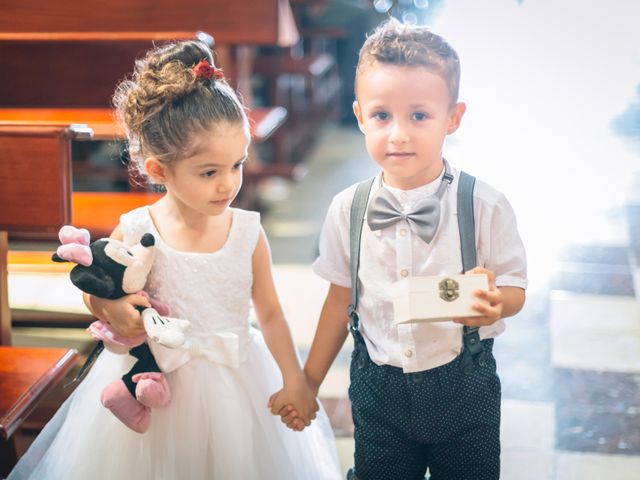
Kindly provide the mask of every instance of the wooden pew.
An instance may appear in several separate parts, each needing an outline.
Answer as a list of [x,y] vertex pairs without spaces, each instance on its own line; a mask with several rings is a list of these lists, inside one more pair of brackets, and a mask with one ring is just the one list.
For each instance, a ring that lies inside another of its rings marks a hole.
[[0,203],[3,207],[0,214],[0,231],[36,231],[55,232],[71,216],[71,169],[70,152],[72,139],[91,138],[93,132],[85,125],[46,125],[40,126],[0,125]]
[[188,37],[189,32],[200,30],[214,33],[217,44],[269,44],[290,45],[298,39],[288,0],[245,0],[241,2],[233,2],[226,0],[186,0],[182,2],[171,0],[123,0],[97,1],[88,6],[84,0],[67,0],[62,9],[60,4],[46,0],[4,0],[0,20],[0,40],[96,40],[101,41],[150,39],[154,41]]
[[255,73],[264,78],[269,101],[286,107],[291,121],[277,134],[276,147],[278,151],[276,157],[280,164],[287,164],[291,173],[297,161],[302,158],[313,143],[320,125],[328,119],[337,117],[339,113],[339,102],[341,85],[334,57],[326,52],[310,53],[298,58],[293,57],[286,48],[277,53],[258,57],[255,66]]
[[39,400],[56,385],[73,366],[78,353],[72,349],[48,348],[23,348],[11,347],[11,320],[8,299],[8,235],[7,231],[24,230],[30,231],[37,230],[54,231],[70,220],[70,195],[71,189],[70,166],[70,140],[76,136],[91,136],[91,131],[85,127],[59,126],[40,126],[28,128],[5,125],[0,127],[0,205],[4,207],[0,211],[0,476],[4,477],[12,468],[21,452],[19,437],[20,426],[36,406]]
[[[93,132],[93,140],[111,140],[124,138],[123,132],[117,123],[110,108],[0,108],[0,126],[18,126],[23,125],[28,126],[53,125],[86,124]],[[250,110],[249,117],[253,141],[262,142],[268,139],[287,118],[287,110],[281,107],[263,107]]]
[[0,107],[109,107],[112,90],[117,81],[130,71],[133,61],[157,42],[194,37],[194,32],[212,42],[202,31],[212,32],[215,36],[215,52],[230,82],[238,88],[250,106],[253,50],[255,45],[291,45],[297,41],[298,35],[288,0],[245,0],[241,2],[230,2],[226,0],[187,0],[178,3],[168,0],[159,0],[151,4],[148,0],[122,0],[100,1],[88,9],[81,0],[71,0],[62,8],[45,0],[22,1],[8,0],[3,3],[0,25],[0,64],[9,75],[0,76]]
[[[0,76],[0,125],[17,123],[29,125],[47,124],[85,123],[95,130],[95,140],[114,140],[123,136],[113,118],[109,101],[116,83],[132,69],[133,61],[151,47],[151,43],[139,41],[100,42],[60,41],[0,41],[0,64],[5,71],[16,72],[12,75]],[[249,113],[255,143],[266,142],[288,117],[286,109],[278,106],[253,108]],[[128,172],[114,161],[112,165],[97,169],[82,159],[82,153],[74,159],[74,168],[78,181],[90,175],[100,176],[109,182],[113,180],[131,189],[143,189],[144,182],[128,182]],[[253,161],[246,168],[248,184],[255,178],[282,173],[277,167],[273,169],[265,169],[253,150]],[[242,71],[243,75],[250,76],[250,68],[245,66],[241,69],[225,67],[225,72]],[[41,68],[42,64],[47,64],[46,85],[44,89]],[[245,189],[244,196],[251,192]],[[94,58],[101,58],[97,64]]]
[[[298,34],[288,0],[245,0],[241,2],[230,2],[226,0],[186,0],[180,3],[169,0],[120,0],[102,1],[87,8],[83,0],[69,0],[63,8],[46,0],[23,1],[19,0],[5,0],[0,19],[0,55],[6,71],[14,74],[0,78],[0,106],[108,106],[115,81],[130,71],[133,59],[159,41],[192,38],[194,32],[213,32],[218,55],[224,59],[223,64],[227,78],[237,85],[243,81],[236,71],[236,61],[243,52],[236,50],[236,46],[259,45],[291,45],[297,41]],[[46,88],[43,88],[42,76],[47,76]],[[101,71],[110,72],[105,79]]]
[[7,475],[21,454],[24,446],[20,444],[19,435],[19,430],[22,423],[32,412],[38,403],[51,389],[63,379],[75,362],[77,357],[75,350],[59,348],[25,348],[0,346],[0,384],[2,388],[0,399],[0,477]]
[[304,28],[304,12],[312,4],[323,5],[327,0],[290,0],[301,39],[294,45],[267,48],[256,60],[254,67],[254,73],[262,79],[263,92],[268,102],[284,106],[289,112],[289,122],[277,133],[274,142],[277,150],[276,159],[281,163],[288,164],[292,173],[296,163],[302,158],[313,144],[320,125],[329,119],[337,119],[340,115],[340,103],[342,84],[336,61],[337,53],[335,41],[346,33],[339,28]]
[[[114,119],[112,110],[107,108],[21,108],[0,108],[0,127],[13,128],[16,132],[24,125],[27,134],[40,126],[59,126],[77,123],[83,121],[94,131],[93,139],[106,140],[123,139],[123,133]],[[119,215],[136,207],[153,203],[159,198],[158,194],[147,192],[121,192],[117,193],[97,192],[73,192],[71,196],[72,200],[72,221],[75,226],[87,228],[92,234],[92,238],[107,236],[118,222]],[[255,109],[249,112],[251,132],[255,142],[262,142],[268,139],[286,119],[287,113],[285,109],[280,107]],[[27,232],[16,232],[11,236],[15,239],[56,240],[56,232],[32,229]],[[281,174],[276,169],[261,168],[252,170],[247,173],[249,182],[274,174]],[[107,176],[121,175],[125,179],[129,177],[126,167],[114,161],[112,167],[108,167]],[[77,173],[82,163],[76,162],[73,168]]]

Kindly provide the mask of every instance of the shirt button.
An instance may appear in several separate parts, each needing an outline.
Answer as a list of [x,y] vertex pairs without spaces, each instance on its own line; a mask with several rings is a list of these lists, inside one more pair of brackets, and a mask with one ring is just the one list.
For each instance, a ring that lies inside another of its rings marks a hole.
[[408,196],[409,195],[405,192],[401,192],[400,194],[400,198],[403,200],[407,200]]
[[407,232],[407,230],[403,228],[399,230],[400,237],[401,235],[402,237],[406,236]]
[[409,349],[404,352],[404,355],[408,358],[412,357],[413,353],[412,350]]
[[403,277],[407,277],[409,272],[408,271],[407,269],[404,269],[400,270],[400,275]]

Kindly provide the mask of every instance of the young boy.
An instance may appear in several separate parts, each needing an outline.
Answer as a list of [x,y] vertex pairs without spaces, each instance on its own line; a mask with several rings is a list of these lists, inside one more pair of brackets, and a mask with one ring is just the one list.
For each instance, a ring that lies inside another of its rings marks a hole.
[[[457,220],[457,194],[460,173],[442,160],[444,138],[458,129],[466,107],[457,101],[460,70],[457,54],[443,39],[423,27],[405,26],[392,19],[378,27],[361,48],[356,77],[356,100],[353,107],[370,156],[383,169],[372,184],[360,242],[357,315],[353,315],[350,328],[356,341],[351,364],[350,396],[355,430],[355,465],[348,478],[398,480],[423,479],[428,468],[432,480],[498,479],[500,466],[500,385],[492,352],[493,338],[505,331],[504,318],[516,314],[524,305],[526,281],[525,252],[517,231],[514,213],[504,196],[483,182],[476,182],[473,197],[477,266],[470,273],[485,273],[489,278],[489,291],[475,291],[477,297],[488,302],[472,306],[481,316],[454,319],[450,322],[393,325],[392,284],[405,277],[462,273],[461,241]],[[313,266],[315,272],[331,283],[305,369],[309,383],[316,392],[347,336],[349,319],[345,312],[352,301],[350,259],[350,213],[356,185],[336,195],[329,209],[320,240],[320,254]],[[409,217],[426,196],[440,205],[440,215],[432,229],[419,228]],[[463,339],[463,326],[480,328],[481,354],[477,356]],[[396,205],[401,212],[396,221],[387,221],[375,210],[384,202]],[[290,428],[304,427],[290,407],[279,412]]]

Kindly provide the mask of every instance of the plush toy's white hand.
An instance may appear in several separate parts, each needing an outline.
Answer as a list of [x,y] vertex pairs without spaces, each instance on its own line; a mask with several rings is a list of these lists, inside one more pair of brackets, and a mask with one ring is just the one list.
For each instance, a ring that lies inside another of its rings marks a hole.
[[143,323],[148,336],[153,340],[169,348],[176,348],[182,346],[185,341],[185,337],[184,332],[190,324],[187,320],[180,319],[162,316],[153,308],[147,308],[141,314]]

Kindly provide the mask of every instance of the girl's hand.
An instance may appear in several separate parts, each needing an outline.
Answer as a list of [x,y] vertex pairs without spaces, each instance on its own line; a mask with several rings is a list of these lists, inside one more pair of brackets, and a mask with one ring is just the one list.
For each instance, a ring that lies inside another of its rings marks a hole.
[[[281,421],[290,429],[296,431],[302,431],[311,423],[303,421],[303,420],[298,412],[290,403],[282,407],[277,414],[281,417]],[[270,398],[268,406],[270,409],[278,397],[278,395],[283,391],[281,390],[273,394]]]
[[289,428],[296,431],[302,431],[306,425],[299,417],[298,413],[293,406],[289,404],[285,405],[275,414],[272,412],[276,409],[272,406],[278,401],[278,396],[282,393],[283,389],[282,389],[270,396],[268,403],[268,407],[274,415],[278,415],[281,417],[281,421]]
[[284,423],[290,428],[294,427],[284,420],[286,416],[293,417],[298,420],[295,424],[295,430],[301,430],[306,426],[310,425],[311,421],[316,418],[316,413],[319,409],[318,403],[314,392],[308,383],[304,374],[294,379],[285,382],[284,388],[270,397],[268,405],[273,415],[280,415]]
[[475,290],[474,295],[478,298],[487,301],[488,304],[477,303],[472,305],[471,308],[483,316],[471,317],[454,318],[453,322],[471,326],[477,326],[479,327],[493,324],[502,317],[503,305],[503,294],[496,286],[496,281],[495,274],[489,270],[481,267],[477,267],[467,272],[467,274],[487,274],[489,283],[489,290]]
[[[307,425],[302,419],[296,409],[290,404],[286,404],[274,415],[278,415],[281,417],[281,421],[289,428],[295,431],[302,431]],[[276,409],[272,406],[278,401],[278,397],[283,390],[282,389],[271,395],[268,404],[268,408],[270,408],[272,412]]]
[[282,409],[280,413],[282,422],[286,424],[287,427],[295,431],[302,431],[306,428],[307,424],[300,418],[298,413],[292,406],[288,406]]
[[145,334],[145,330],[139,313],[136,307],[139,306],[146,308],[151,306],[147,298],[141,295],[135,294],[130,294],[115,300],[104,299],[90,295],[87,300],[90,309],[98,319],[109,324],[113,330],[122,335],[128,337],[133,337]]
[[[296,409],[291,405],[285,405],[278,413],[281,417],[281,421],[286,424],[287,427],[295,431],[302,431],[307,426],[300,416]],[[317,385],[310,380],[307,375],[307,384],[309,385],[314,396],[317,398],[319,390],[319,385]],[[306,377],[306,371],[305,374]]]

